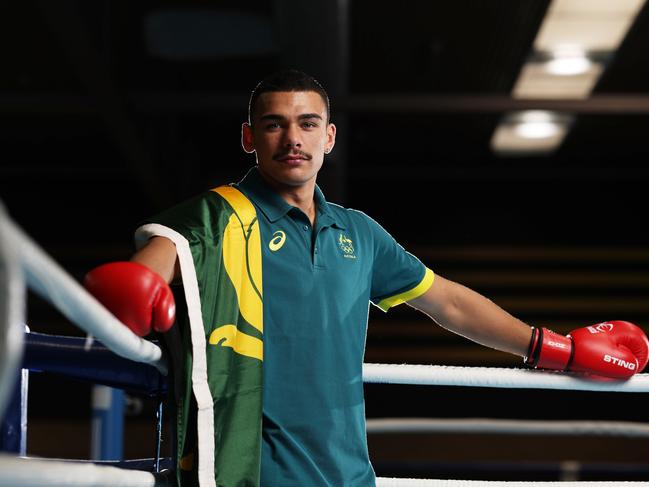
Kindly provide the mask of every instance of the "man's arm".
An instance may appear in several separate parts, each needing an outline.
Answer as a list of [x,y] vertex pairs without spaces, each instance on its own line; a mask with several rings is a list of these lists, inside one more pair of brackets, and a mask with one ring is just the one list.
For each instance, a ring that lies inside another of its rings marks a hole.
[[432,285],[423,295],[409,301],[408,304],[430,316],[438,325],[483,345],[503,351],[522,356],[527,354],[532,332],[532,328],[511,315],[485,297],[464,286],[436,275]]
[[175,322],[175,304],[173,294],[168,285],[179,273],[175,245],[169,239],[162,237],[154,237],[132,257],[130,262],[115,262],[102,265],[93,269],[85,276],[84,284],[87,290],[92,294],[123,323],[139,336],[147,336],[151,331],[166,332]]
[[486,346],[525,357],[527,365],[554,370],[570,370],[621,379],[628,378],[643,369],[649,361],[649,341],[642,330],[632,323],[621,321],[606,322],[573,330],[568,336],[562,336],[544,328],[531,328],[479,294],[457,283],[436,276],[433,283],[426,293],[408,303],[430,316],[435,321],[445,328]]
[[131,257],[130,261],[144,265],[161,276],[168,284],[180,276],[178,259],[175,244],[167,238],[159,236],[155,236],[150,239],[145,246],[140,249]]

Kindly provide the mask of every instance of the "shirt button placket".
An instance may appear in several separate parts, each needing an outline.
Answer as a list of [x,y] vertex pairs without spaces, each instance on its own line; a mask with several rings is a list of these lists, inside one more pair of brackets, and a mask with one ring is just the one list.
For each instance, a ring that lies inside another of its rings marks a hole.
[[[308,233],[311,227],[307,224],[303,224],[302,227],[303,231],[305,232],[304,236],[304,240],[306,245],[310,252],[312,248],[311,235]],[[312,257],[311,261],[313,266],[313,257]]]

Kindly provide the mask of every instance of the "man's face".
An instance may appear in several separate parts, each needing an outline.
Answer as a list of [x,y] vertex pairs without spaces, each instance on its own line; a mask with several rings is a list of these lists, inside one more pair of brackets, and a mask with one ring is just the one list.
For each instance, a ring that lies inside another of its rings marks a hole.
[[243,123],[242,144],[246,152],[255,152],[259,169],[264,177],[274,185],[296,187],[314,182],[318,172],[322,166],[325,154],[331,150],[335,142],[335,125],[327,123],[327,109],[324,101],[318,93],[309,91],[303,92],[268,92],[261,94],[257,101],[257,105],[252,117],[252,125]]

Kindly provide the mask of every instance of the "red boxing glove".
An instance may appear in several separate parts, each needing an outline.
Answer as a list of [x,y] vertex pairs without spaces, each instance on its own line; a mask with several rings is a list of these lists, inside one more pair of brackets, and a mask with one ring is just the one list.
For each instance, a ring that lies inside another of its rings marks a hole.
[[91,271],[85,276],[84,285],[88,291],[92,294],[121,321],[139,336],[145,336],[153,330],[160,332],[166,332],[173,325],[175,318],[175,301],[170,288],[162,277],[145,266],[134,262],[116,262],[99,266]]
[[528,355],[524,363],[537,368],[577,371],[617,379],[626,379],[641,371],[649,360],[649,341],[642,330],[632,323],[624,321],[610,321],[574,330],[567,336],[560,335],[544,328],[535,328],[533,332]]

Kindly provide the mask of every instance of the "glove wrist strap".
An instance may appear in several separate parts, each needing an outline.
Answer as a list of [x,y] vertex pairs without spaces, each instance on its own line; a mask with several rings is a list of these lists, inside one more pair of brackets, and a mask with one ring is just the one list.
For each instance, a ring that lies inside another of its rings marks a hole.
[[571,338],[556,333],[546,328],[535,328],[532,337],[530,345],[530,351],[526,363],[534,367],[556,370],[567,370],[570,364],[572,357],[573,347]]
[[524,364],[529,366],[534,367],[538,360],[538,356],[540,352],[540,347],[538,347],[539,337],[542,333],[541,329],[532,326],[532,333],[526,355],[524,358]]

